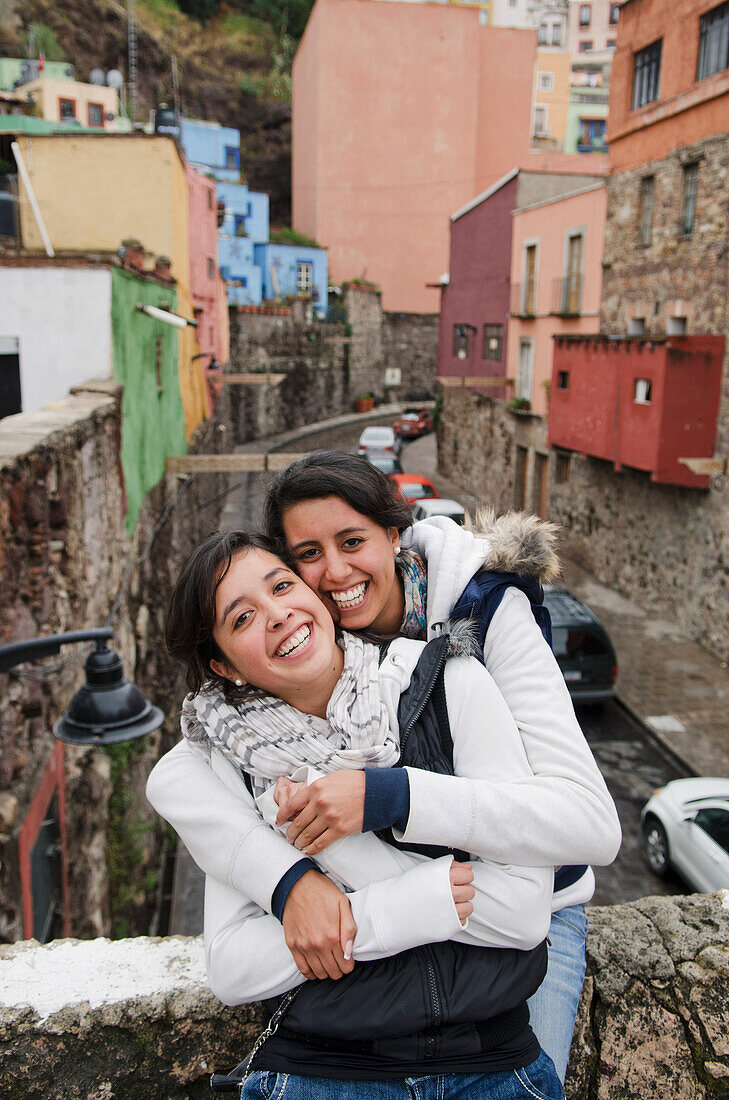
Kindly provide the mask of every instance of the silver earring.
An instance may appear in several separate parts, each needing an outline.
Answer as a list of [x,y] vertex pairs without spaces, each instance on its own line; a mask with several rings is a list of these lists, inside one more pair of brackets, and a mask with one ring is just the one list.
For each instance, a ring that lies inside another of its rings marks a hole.
[[235,685],[238,687],[242,687],[243,683],[241,679],[239,678],[235,680]]

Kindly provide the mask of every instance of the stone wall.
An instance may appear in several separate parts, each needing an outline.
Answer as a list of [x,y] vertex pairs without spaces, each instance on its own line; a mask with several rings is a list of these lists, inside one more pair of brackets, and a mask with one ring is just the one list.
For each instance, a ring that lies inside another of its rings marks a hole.
[[[175,1100],[208,1096],[209,1072],[227,1072],[243,1059],[263,1024],[259,1005],[231,1009],[219,1004],[206,987],[201,939],[170,938],[117,941],[58,941],[43,948],[30,942],[0,949],[0,1092],[10,1100],[31,1095],[64,1100],[142,1100],[152,1096]],[[720,894],[648,898],[618,907],[589,908],[588,971],[580,1006],[565,1091],[567,1100],[718,1100],[729,1095],[729,892]]]
[[409,393],[434,394],[437,368],[438,333],[439,315],[386,312],[383,316],[382,339],[384,369],[397,367],[401,372],[401,386],[386,391],[390,400],[408,400]]
[[[143,797],[144,779],[161,748],[178,738],[176,712],[185,688],[162,649],[163,617],[173,576],[201,531],[215,526],[222,502],[207,506],[225,482],[217,475],[181,480],[167,475],[145,498],[134,533],[125,530],[124,488],[119,458],[120,386],[112,382],[90,383],[46,409],[0,421],[0,645],[36,636],[104,625],[112,614],[113,646],[123,659],[126,674],[168,714],[164,729],[141,740],[102,751],[65,746],[67,913],[52,929],[57,936],[65,926],[80,936],[148,930],[158,905],[160,859],[166,835]],[[0,675],[3,702],[0,724],[0,940],[16,940],[29,933],[24,927],[18,844],[32,802],[55,760],[52,727],[83,680],[81,648],[63,648],[59,658]],[[223,398],[217,416],[192,440],[191,449],[221,450],[225,440],[226,402]]]

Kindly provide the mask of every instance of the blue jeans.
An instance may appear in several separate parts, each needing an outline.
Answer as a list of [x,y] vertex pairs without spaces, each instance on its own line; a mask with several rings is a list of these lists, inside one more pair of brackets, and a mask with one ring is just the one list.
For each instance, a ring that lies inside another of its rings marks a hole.
[[298,1076],[263,1071],[252,1073],[240,1092],[241,1100],[347,1100],[351,1097],[357,1100],[536,1100],[562,1100],[563,1092],[550,1060],[543,1052],[536,1061],[522,1069],[490,1074],[455,1074],[415,1077],[382,1081],[354,1081]]
[[588,924],[584,906],[580,904],[562,909],[553,914],[549,933],[548,970],[542,985],[528,1002],[531,1026],[542,1048],[552,1059],[560,1081],[564,1083],[578,1006],[585,974],[585,944]]

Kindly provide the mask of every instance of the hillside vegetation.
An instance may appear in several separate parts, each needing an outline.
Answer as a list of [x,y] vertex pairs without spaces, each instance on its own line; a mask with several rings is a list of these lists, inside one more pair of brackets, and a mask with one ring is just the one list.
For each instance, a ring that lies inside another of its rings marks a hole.
[[[271,219],[274,224],[290,223],[291,61],[314,0],[178,0],[136,0],[138,43],[138,121],[146,119],[154,105],[173,101],[172,58],[177,57],[180,101],[183,113],[238,128],[241,132],[241,168],[250,188],[271,193]],[[23,56],[30,27],[34,27],[36,43],[42,42],[47,57],[71,61],[80,80],[88,80],[92,68],[127,70],[127,5],[117,0],[4,0],[0,4],[0,55]]]

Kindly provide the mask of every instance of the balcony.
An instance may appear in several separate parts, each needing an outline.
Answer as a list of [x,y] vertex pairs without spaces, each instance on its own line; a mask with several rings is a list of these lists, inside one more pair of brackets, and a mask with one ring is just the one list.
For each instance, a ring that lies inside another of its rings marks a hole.
[[528,282],[524,283],[512,284],[511,291],[510,312],[512,316],[528,319],[536,318],[536,307],[537,293],[536,282]]
[[690,488],[709,488],[709,476],[693,474],[679,459],[713,457],[715,446],[725,340],[718,336],[682,336],[658,338],[557,336],[555,342],[548,425],[550,445],[612,462],[616,470],[627,467],[648,472],[653,482]]
[[567,318],[578,317],[581,313],[581,308],[583,281],[582,275],[574,275],[558,278],[553,280],[552,290],[551,315]]

